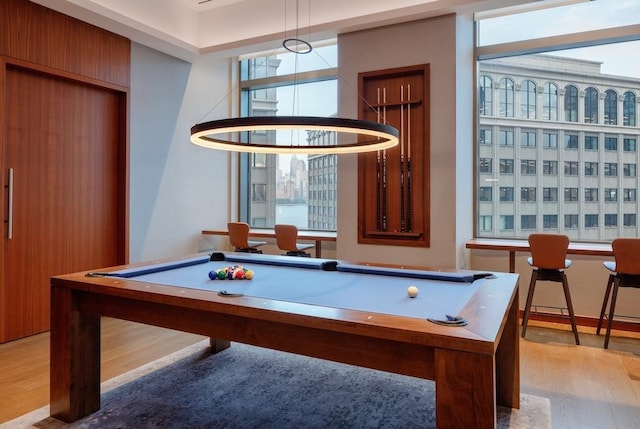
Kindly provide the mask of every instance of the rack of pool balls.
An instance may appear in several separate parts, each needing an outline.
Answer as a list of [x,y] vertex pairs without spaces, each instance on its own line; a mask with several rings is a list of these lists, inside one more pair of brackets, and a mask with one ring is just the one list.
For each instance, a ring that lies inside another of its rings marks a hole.
[[218,279],[221,280],[241,280],[243,279],[250,280],[254,277],[254,272],[250,269],[245,268],[239,265],[233,265],[235,266],[230,266],[213,270],[209,272],[209,279],[214,280]]

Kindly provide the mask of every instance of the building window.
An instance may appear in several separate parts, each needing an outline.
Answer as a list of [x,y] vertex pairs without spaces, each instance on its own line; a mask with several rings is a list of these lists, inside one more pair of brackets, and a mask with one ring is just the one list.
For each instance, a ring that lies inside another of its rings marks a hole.
[[528,160],[525,159],[521,160],[521,174],[526,175],[535,175],[536,173],[536,165],[537,161],[535,160]]
[[536,188],[534,187],[522,187],[521,190],[521,201],[535,202],[536,200]]
[[617,168],[618,164],[616,163],[605,163],[604,166],[604,176],[607,177],[617,177],[618,173],[617,174],[618,169]]
[[488,202],[492,201],[492,187],[480,187],[479,192],[479,200],[483,202]]
[[605,227],[617,227],[618,225],[618,215],[616,214],[606,214],[605,213],[604,218]]
[[514,200],[514,188],[512,187],[500,187],[500,202],[513,202]]
[[598,200],[598,188],[586,188],[584,193],[585,197],[585,202],[597,202]]
[[490,231],[493,229],[492,224],[492,216],[479,216],[479,229],[482,231]]
[[635,227],[636,225],[636,215],[637,214],[634,213],[630,214],[624,214],[623,219],[623,225],[626,227]]
[[579,191],[578,193],[578,188],[565,188],[564,191],[564,201],[567,202],[576,202],[578,201],[578,197]]
[[544,85],[543,90],[542,112],[542,116],[544,120],[557,121],[558,103],[558,89],[556,85],[549,82]]
[[565,87],[564,106],[564,112],[565,116],[564,120],[568,122],[578,122],[578,92],[577,88],[573,85],[569,85]]
[[508,231],[513,230],[514,230],[514,216],[512,215],[501,215],[499,219],[500,223],[500,230]]
[[598,137],[596,136],[585,136],[584,142],[584,146],[585,150],[598,150]]
[[598,123],[598,92],[594,87],[590,87],[586,89],[584,101],[585,105],[585,123],[590,123],[594,124]]
[[543,229],[557,229],[558,227],[558,215],[543,215]]
[[598,226],[598,215],[596,214],[585,214],[585,228],[597,228]]
[[635,202],[636,200],[636,189],[632,188],[627,188],[623,189],[623,197],[625,202]]
[[535,230],[536,228],[536,215],[521,215],[521,228],[527,230]]
[[546,202],[557,202],[558,200],[558,189],[556,188],[543,188],[543,201]]
[[557,175],[558,171],[558,161],[548,160],[543,160],[543,174],[546,175]]
[[480,164],[479,169],[480,173],[492,173],[492,159],[490,158],[480,158]]
[[576,134],[567,134],[569,133],[565,134],[565,148],[568,149],[578,149],[579,147],[578,135]]
[[542,144],[544,148],[557,148],[558,146],[558,135],[555,133],[543,132],[542,139]]
[[617,93],[611,89],[605,90],[604,111],[604,124],[611,125],[617,125]]
[[606,202],[614,202],[618,201],[617,194],[617,188],[605,188],[604,193],[604,197]]
[[624,177],[636,177],[636,164],[630,163],[629,164],[625,163],[624,165],[623,163],[623,171]]
[[513,146],[514,144],[514,135],[513,131],[507,130],[500,130],[499,134],[500,144],[502,146]]
[[579,172],[578,163],[577,161],[565,161],[564,164],[564,175],[567,176],[577,176]]
[[565,214],[564,217],[564,228],[567,229],[576,229],[578,228],[578,224],[579,216],[576,214]]
[[636,126],[636,97],[634,93],[629,91],[624,93],[623,108],[623,126]]
[[584,165],[584,175],[587,176],[597,176],[598,174],[598,163],[596,162],[585,162]]
[[520,111],[521,118],[530,119],[536,119],[536,87],[535,83],[530,80],[525,80],[521,85],[520,93],[520,97],[521,113]]
[[524,147],[536,147],[536,135],[535,131],[527,130],[523,130],[521,133],[521,146]]
[[503,174],[513,174],[514,172],[514,160],[512,159],[500,159],[500,173]]
[[626,152],[636,152],[636,139],[634,138],[624,138],[623,141],[623,150]]
[[487,76],[480,76],[479,95],[479,114],[485,116],[492,116],[492,100],[493,82],[491,78]]
[[500,80],[499,95],[499,116],[504,117],[514,117],[514,85],[513,81],[509,78],[503,78]]
[[617,137],[615,137],[605,136],[604,145],[604,149],[608,151],[617,151],[617,145],[618,141]]
[[488,129],[480,129],[479,134],[479,143],[482,145],[491,145],[492,143],[492,131]]

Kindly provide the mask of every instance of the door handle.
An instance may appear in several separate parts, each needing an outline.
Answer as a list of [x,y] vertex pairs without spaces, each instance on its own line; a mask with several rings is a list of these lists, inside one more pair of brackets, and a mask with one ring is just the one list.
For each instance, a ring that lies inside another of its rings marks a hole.
[[8,207],[7,230],[7,238],[12,240],[13,232],[13,199],[14,177],[14,169],[9,167],[8,174],[8,180],[7,184],[8,194]]

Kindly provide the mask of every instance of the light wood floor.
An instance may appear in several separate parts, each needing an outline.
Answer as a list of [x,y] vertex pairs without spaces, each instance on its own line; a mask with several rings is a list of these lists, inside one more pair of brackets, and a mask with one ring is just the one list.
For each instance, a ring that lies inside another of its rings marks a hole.
[[[603,338],[592,335],[595,330],[588,328],[581,328],[581,346],[575,346],[571,332],[564,327],[531,321],[526,338],[521,340],[521,391],[525,393],[550,398],[553,428],[589,429],[602,428],[611,429],[640,427],[640,336],[618,333],[611,341],[609,350],[602,349]],[[0,424],[46,405],[49,393],[49,334],[45,333],[0,345]],[[102,379],[106,380],[199,341],[205,337],[113,319],[105,318],[103,322],[102,349]]]

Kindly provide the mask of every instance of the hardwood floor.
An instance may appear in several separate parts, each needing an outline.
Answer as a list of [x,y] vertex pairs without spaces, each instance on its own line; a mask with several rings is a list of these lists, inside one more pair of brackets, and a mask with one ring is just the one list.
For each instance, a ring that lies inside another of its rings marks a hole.
[[[610,429],[640,427],[640,335],[616,332],[607,351],[602,348],[603,336],[596,337],[592,328],[580,328],[581,347],[574,344],[572,334],[567,326],[530,321],[526,339],[521,339],[521,391],[525,393],[550,398],[553,428],[589,429],[602,428]],[[49,398],[49,334],[45,333],[0,345],[0,424],[46,405]],[[102,379],[106,380],[199,341],[205,337],[114,319],[104,318],[103,322],[102,349]]]

